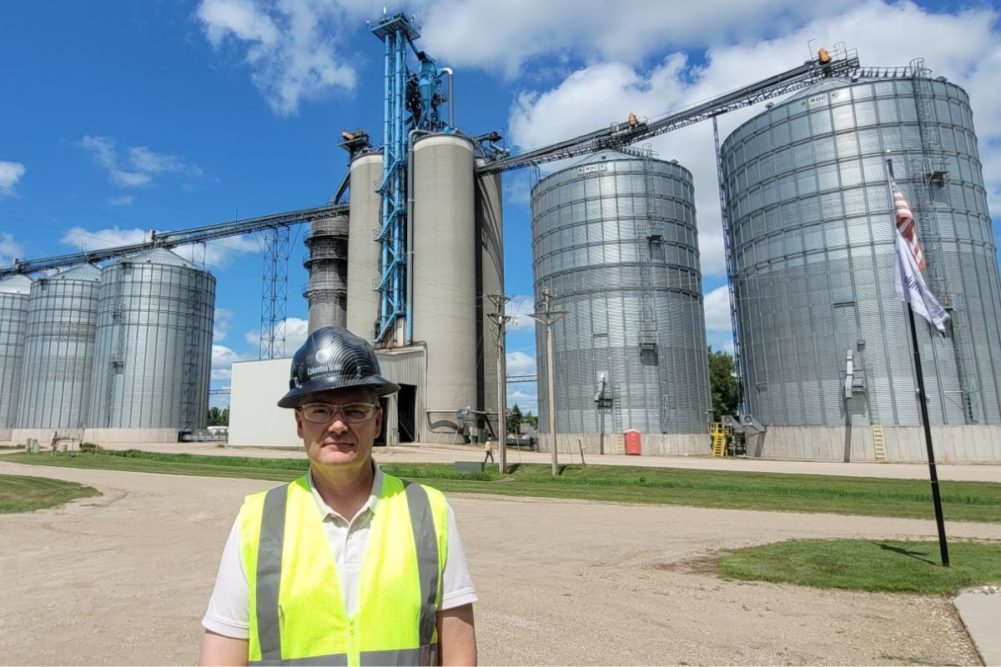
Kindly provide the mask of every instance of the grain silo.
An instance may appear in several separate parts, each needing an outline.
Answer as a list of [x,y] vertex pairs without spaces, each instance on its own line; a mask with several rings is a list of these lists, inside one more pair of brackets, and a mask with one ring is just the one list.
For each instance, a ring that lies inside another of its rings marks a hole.
[[180,432],[204,428],[206,424],[211,361],[215,287],[215,278],[168,250],[156,249],[121,258],[103,269],[98,309],[97,347],[94,369],[94,393],[88,423],[88,436],[100,441],[176,441]]
[[303,287],[303,294],[308,303],[308,332],[327,326],[346,326],[347,289],[348,215],[341,215],[314,220],[305,241],[308,251],[303,263],[309,273],[309,282]]
[[414,144],[413,171],[413,249],[412,338],[426,349],[427,381],[424,390],[423,431],[426,442],[464,442],[464,426],[455,414],[465,408],[478,409],[477,349],[481,324],[477,319],[477,258],[480,245],[475,233],[474,155],[472,142],[462,136],[435,134],[419,138]]
[[82,439],[89,402],[92,397],[92,374],[97,316],[97,304],[101,272],[96,266],[85,264],[35,281],[32,285],[28,308],[28,318],[21,392],[14,434],[15,439],[22,441],[32,437],[48,443],[55,433]]
[[23,275],[14,275],[0,280],[0,441],[10,440],[17,412],[18,399],[20,395],[28,301],[31,287],[31,279]]
[[381,153],[365,153],[351,161],[349,176],[350,181],[349,216],[350,231],[348,239],[347,295],[346,317],[348,330],[369,341],[373,341],[379,315],[379,293],[377,289],[380,276],[380,247],[378,240],[380,225],[381,196],[377,190],[382,179],[383,157]]
[[817,459],[918,460],[925,458],[905,310],[894,294],[894,224],[884,158],[892,157],[897,181],[914,212],[928,265],[926,280],[953,316],[947,336],[937,335],[919,319],[919,341],[937,452],[954,460],[1001,460],[1001,354],[1001,302],[996,257],[968,95],[944,79],[930,80],[920,69],[917,76],[892,80],[827,80],[772,107],[739,127],[723,142],[722,158],[743,383],[748,412],[769,430],[753,452],[768,456]]
[[[703,454],[708,452],[708,370],[692,175],[685,167],[637,153],[603,151],[542,179],[532,189],[533,245],[536,309],[540,307],[544,292],[551,294],[555,307],[568,313],[553,326],[557,436],[576,447],[578,442],[590,451],[615,452],[626,429],[640,430],[644,454]],[[539,398],[547,396],[545,333],[538,325]],[[540,433],[549,433],[548,406],[540,399]],[[601,438],[602,432],[619,436]],[[543,448],[551,446],[543,435]]]

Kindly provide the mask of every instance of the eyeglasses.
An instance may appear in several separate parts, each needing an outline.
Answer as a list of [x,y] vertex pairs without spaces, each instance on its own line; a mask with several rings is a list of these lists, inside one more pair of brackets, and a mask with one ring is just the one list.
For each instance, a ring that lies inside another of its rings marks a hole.
[[336,414],[340,413],[344,421],[350,423],[358,423],[366,421],[372,418],[378,407],[374,404],[362,402],[339,405],[323,403],[308,403],[300,406],[299,410],[305,420],[313,423],[324,424],[331,422]]

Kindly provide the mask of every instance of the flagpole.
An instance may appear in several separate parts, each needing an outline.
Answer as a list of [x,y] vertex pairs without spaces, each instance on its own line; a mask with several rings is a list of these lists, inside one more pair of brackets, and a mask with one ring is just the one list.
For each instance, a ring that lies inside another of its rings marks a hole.
[[[919,349],[914,312],[910,302],[905,304],[907,309],[913,352],[914,365],[917,383],[918,397],[925,439],[929,469],[930,480],[939,542],[941,561],[944,567],[950,566],[938,478],[929,419],[924,379]],[[892,159],[886,160],[890,178],[894,178]],[[891,206],[895,207],[893,200],[893,193],[891,187]],[[894,234],[899,234],[894,225]],[[893,243],[896,244],[896,236]]]

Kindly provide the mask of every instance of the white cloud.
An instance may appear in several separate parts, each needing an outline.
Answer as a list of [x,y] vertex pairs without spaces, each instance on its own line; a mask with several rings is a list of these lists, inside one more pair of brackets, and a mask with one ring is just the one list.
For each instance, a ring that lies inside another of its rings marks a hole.
[[12,266],[14,258],[23,258],[25,250],[24,246],[17,242],[12,234],[5,232],[0,232],[0,266]]
[[213,240],[208,242],[174,247],[173,251],[198,266],[203,266],[207,268],[219,268],[228,266],[235,256],[248,253],[260,253],[262,248],[261,243],[255,236],[232,236]]
[[[278,350],[278,356],[291,356],[305,341],[308,335],[308,320],[291,317],[279,322],[276,326],[277,337],[284,335],[284,350]],[[251,345],[259,349],[261,342],[261,331],[250,331],[245,334],[245,340]]]
[[[531,76],[533,68],[524,66],[542,56],[554,55],[557,60],[582,59],[592,61],[637,61],[667,46],[674,48],[700,47],[758,34],[779,34],[797,23],[814,16],[831,16],[847,10],[855,3],[851,0],[840,3],[805,3],[794,0],[720,0],[699,3],[657,0],[635,0],[629,3],[618,3],[605,0],[506,0],[502,6],[490,0],[446,0],[430,3],[422,32],[428,48],[437,58],[459,66],[473,66],[502,72],[510,78],[521,70]],[[484,29],[484,17],[489,17],[489,29]]]
[[[519,382],[507,384],[507,406],[510,410],[516,403],[523,413],[530,411],[538,415],[537,384],[533,382]],[[507,376],[536,376],[536,357],[519,350],[507,351],[506,364]]]
[[212,349],[211,378],[214,380],[230,380],[232,375],[231,367],[234,362],[242,360],[242,357],[230,348],[222,345],[213,344]]
[[704,298],[705,321],[707,330],[724,331],[729,333],[732,329],[729,286],[723,285],[706,294]]
[[280,115],[294,114],[302,101],[318,98],[336,87],[350,91],[356,86],[356,71],[335,51],[338,44],[338,26],[357,17],[338,3],[320,0],[283,0],[272,5],[250,0],[202,0],[195,13],[209,42],[218,50],[231,43],[245,53],[244,60],[250,69],[253,83],[263,93],[272,109]]
[[227,308],[215,307],[214,319],[213,340],[217,342],[224,340],[227,336],[235,313]]
[[507,305],[505,313],[514,318],[508,323],[507,332],[520,331],[527,331],[534,330],[535,322],[529,315],[535,310],[533,297],[528,295],[515,295]]
[[534,384],[526,383],[508,385],[507,402],[508,409],[512,409],[516,404],[524,415],[529,411],[538,416],[538,399],[536,390]]
[[117,226],[98,230],[88,230],[82,227],[74,226],[65,232],[60,240],[63,244],[72,246],[82,250],[92,250],[141,243],[147,240],[147,231],[138,228],[122,229]]
[[237,0],[219,0],[212,2],[202,2],[197,11],[198,18],[203,22],[207,37],[212,44],[218,46],[230,32],[238,39],[261,43],[267,46],[278,42],[279,30],[270,18],[260,13],[257,7],[252,2]]
[[506,358],[506,370],[508,375],[536,375],[536,358],[520,351],[512,351],[507,353]]
[[113,140],[102,136],[86,135],[78,143],[107,173],[110,180],[114,185],[125,188],[137,188],[151,184],[154,178],[161,174],[174,174],[193,179],[202,175],[201,169],[195,165],[189,164],[178,156],[156,153],[144,146],[129,147],[123,154],[119,153]]
[[131,195],[123,195],[121,196],[113,197],[108,199],[108,204],[112,206],[131,206],[134,202],[135,198]]
[[[985,182],[993,203],[1001,199],[1001,161],[993,156],[1001,149],[1001,89],[995,83],[1001,60],[1001,34],[995,29],[1000,13],[986,9],[964,11],[957,14],[937,14],[908,2],[888,4],[880,0],[869,0],[858,5],[838,5],[838,13],[781,30],[782,37],[764,39],[748,37],[725,43],[709,41],[704,65],[693,66],[684,54],[673,52],[648,68],[614,61],[597,61],[577,69],[551,89],[521,91],[509,112],[509,138],[523,150],[552,143],[625,119],[630,111],[649,119],[700,102],[791,67],[805,60],[807,42],[830,45],[847,38],[858,51],[863,66],[906,64],[913,56],[924,55],[927,65],[965,88],[971,95],[984,163]],[[654,138],[649,145],[662,159],[676,159],[694,174],[702,272],[707,276],[725,276],[725,264],[711,123],[706,122]],[[760,109],[747,109],[719,117],[721,139]],[[543,41],[546,51],[558,52],[560,40]],[[610,11],[608,35],[618,30]],[[524,30],[537,31],[525,21]],[[601,45],[605,36],[591,40]],[[613,57],[612,50],[598,52]]]
[[15,187],[18,183],[26,171],[25,166],[20,162],[0,161],[0,199],[16,195]]
[[[243,235],[214,240],[203,244],[194,244],[175,247],[170,250],[199,267],[210,269],[225,267],[237,254],[260,252],[260,244],[252,238]],[[60,240],[64,244],[86,251],[126,245],[139,244],[149,240],[149,232],[138,228],[124,229],[116,227],[94,230],[90,230],[76,226],[67,231]]]

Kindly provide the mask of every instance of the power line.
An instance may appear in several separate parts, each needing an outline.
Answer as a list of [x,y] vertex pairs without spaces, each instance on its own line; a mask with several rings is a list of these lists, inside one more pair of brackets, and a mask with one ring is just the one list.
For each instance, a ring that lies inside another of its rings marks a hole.
[[497,373],[498,393],[497,397],[498,405],[499,457],[499,469],[502,475],[507,473],[506,458],[507,439],[506,408],[506,354],[505,347],[506,325],[512,318],[505,314],[505,304],[511,300],[504,294],[493,294],[487,295],[497,311],[486,315],[497,326]]
[[567,314],[567,310],[553,310],[552,298],[548,290],[544,290],[542,308],[528,316],[544,325],[546,335],[547,357],[547,378],[548,412],[551,440],[551,456],[552,474],[555,478],[558,474],[558,459],[556,443],[556,418],[554,382],[555,378],[552,336],[552,325]]

